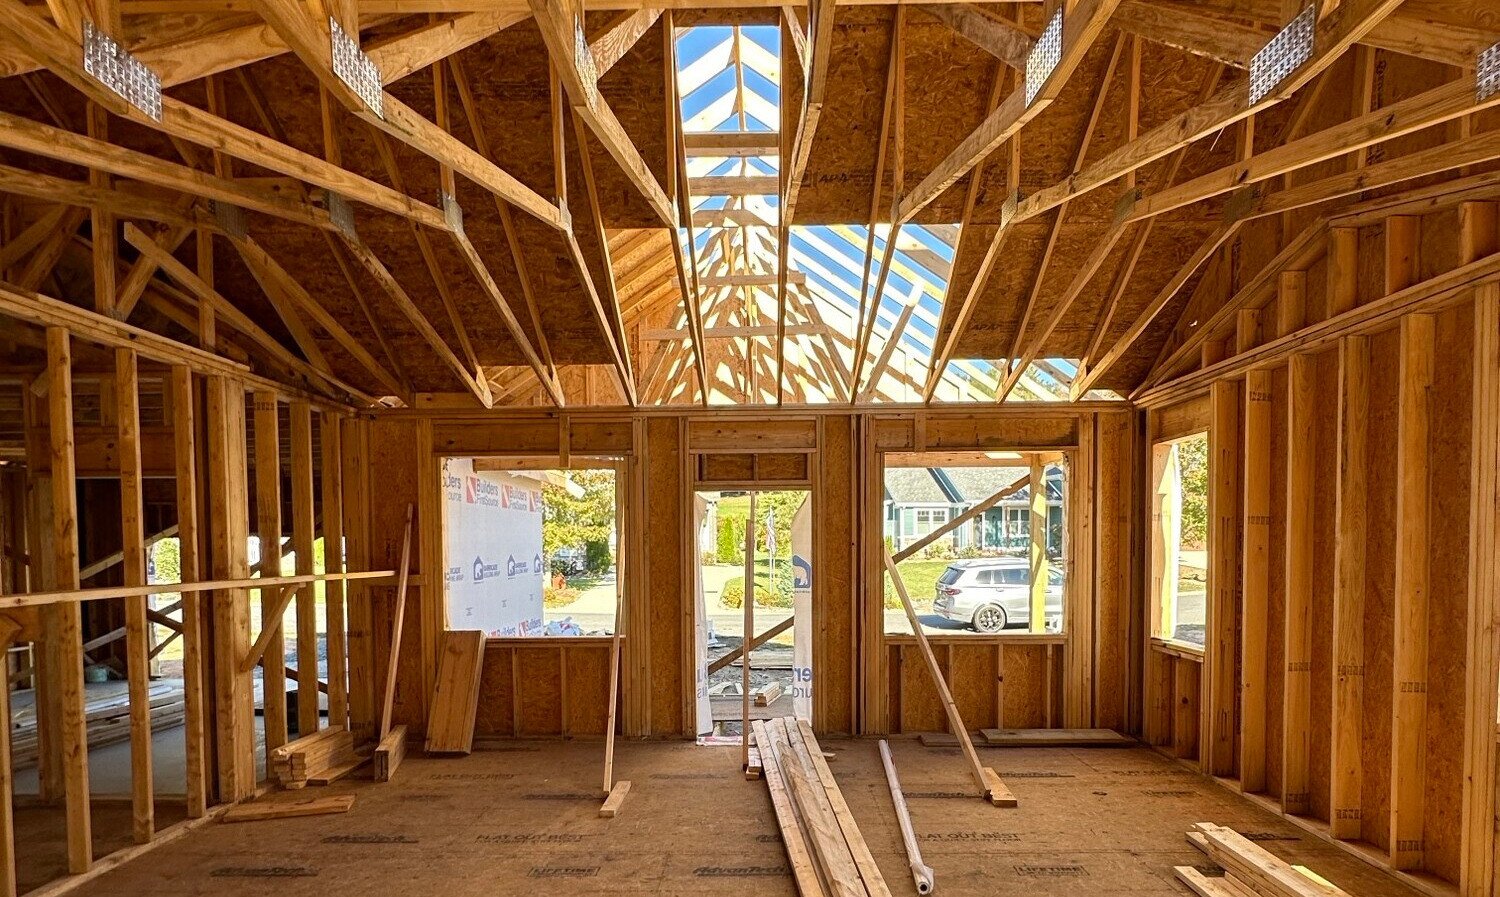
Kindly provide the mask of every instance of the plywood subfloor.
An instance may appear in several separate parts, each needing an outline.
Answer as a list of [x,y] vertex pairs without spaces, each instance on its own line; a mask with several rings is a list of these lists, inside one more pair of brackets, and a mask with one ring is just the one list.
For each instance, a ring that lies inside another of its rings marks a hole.
[[[390,785],[349,781],[326,790],[358,795],[353,811],[339,816],[208,827],[95,880],[83,893],[125,897],[211,895],[410,897],[415,894],[470,897],[534,894],[794,895],[764,782],[746,782],[739,773],[739,749],[672,743],[620,743],[615,771],[634,785],[618,819],[598,819],[601,747],[598,743],[520,742],[458,758],[408,758]],[[943,893],[953,895],[1187,894],[1171,875],[1173,865],[1207,863],[1183,838],[1189,823],[1209,820],[1248,832],[1275,853],[1307,865],[1361,897],[1405,897],[1413,892],[1369,866],[1146,748],[1040,748],[981,750],[1020,798],[1019,809],[998,809],[966,795],[969,786],[958,750],[924,748],[911,739],[892,746],[925,853]],[[910,893],[911,886],[874,740],[827,740],[833,770],[895,894]]]

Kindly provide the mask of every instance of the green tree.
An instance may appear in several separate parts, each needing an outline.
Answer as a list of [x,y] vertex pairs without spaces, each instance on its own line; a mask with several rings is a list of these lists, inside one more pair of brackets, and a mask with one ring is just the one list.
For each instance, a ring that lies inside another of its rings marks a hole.
[[1177,451],[1182,497],[1182,516],[1181,541],[1184,546],[1196,548],[1205,546],[1208,534],[1208,476],[1209,472],[1208,441],[1205,435],[1178,442]]
[[744,519],[740,517],[726,517],[717,519],[716,560],[722,564],[742,564],[744,560]]
[[[570,548],[587,549],[590,564],[607,563],[607,544],[615,526],[615,491],[614,472],[607,470],[569,471],[567,476],[582,492],[577,497],[564,486],[547,483],[543,488],[543,551],[550,559],[559,549]],[[600,545],[606,546],[601,556]]]

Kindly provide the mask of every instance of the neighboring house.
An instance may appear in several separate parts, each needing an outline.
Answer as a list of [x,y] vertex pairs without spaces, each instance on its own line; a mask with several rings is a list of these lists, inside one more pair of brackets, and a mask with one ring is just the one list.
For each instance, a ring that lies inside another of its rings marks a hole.
[[[892,468],[885,470],[884,533],[898,550],[914,543],[1027,474],[1025,467]],[[976,548],[984,550],[1025,549],[1030,541],[1030,488],[1026,486],[944,537],[956,549]],[[1049,557],[1062,556],[1062,513],[1063,481],[1061,468],[1052,465],[1046,472]]]

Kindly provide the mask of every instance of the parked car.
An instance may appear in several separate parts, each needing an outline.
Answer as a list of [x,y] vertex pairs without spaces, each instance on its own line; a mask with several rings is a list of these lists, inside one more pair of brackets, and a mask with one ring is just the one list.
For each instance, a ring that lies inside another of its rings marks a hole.
[[[1030,620],[1030,564],[1025,558],[989,558],[957,561],[950,564],[937,580],[933,607],[937,614],[947,619],[966,622],[979,633],[995,633],[1007,628],[1028,628]],[[1049,632],[1060,629],[1064,579],[1062,571],[1049,566],[1044,615]]]

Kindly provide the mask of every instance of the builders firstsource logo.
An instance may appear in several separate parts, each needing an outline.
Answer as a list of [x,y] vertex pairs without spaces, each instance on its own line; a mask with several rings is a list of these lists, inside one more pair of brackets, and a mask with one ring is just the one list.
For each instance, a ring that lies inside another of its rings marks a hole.
[[465,478],[465,503],[488,507],[501,507],[501,491],[498,485],[478,477],[470,476]]
[[456,474],[449,472],[445,469],[442,482],[442,487],[444,491],[445,499],[451,501],[457,501],[464,492],[464,485],[463,478]]
[[499,563],[494,563],[486,564],[480,557],[476,557],[472,566],[472,578],[475,583],[482,582],[487,579],[492,579],[499,575]]

